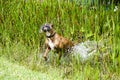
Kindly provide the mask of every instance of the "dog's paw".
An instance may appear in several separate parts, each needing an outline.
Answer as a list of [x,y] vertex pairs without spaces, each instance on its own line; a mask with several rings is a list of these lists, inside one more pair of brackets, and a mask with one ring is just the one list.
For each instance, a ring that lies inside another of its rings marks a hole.
[[46,56],[44,56],[44,60],[47,61],[48,60]]

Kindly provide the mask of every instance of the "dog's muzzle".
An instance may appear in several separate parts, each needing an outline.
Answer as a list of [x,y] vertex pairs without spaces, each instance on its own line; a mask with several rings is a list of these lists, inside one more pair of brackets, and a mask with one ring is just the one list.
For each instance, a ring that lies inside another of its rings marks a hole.
[[51,30],[49,26],[42,26],[39,32],[41,33],[42,32],[49,32]]
[[50,30],[50,27],[46,27],[46,26],[42,28],[42,31],[47,32],[51,31]]

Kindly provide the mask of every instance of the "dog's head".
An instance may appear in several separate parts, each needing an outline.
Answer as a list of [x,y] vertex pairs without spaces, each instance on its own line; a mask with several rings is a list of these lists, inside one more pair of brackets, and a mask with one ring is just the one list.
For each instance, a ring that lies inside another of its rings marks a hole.
[[46,36],[50,36],[54,33],[53,29],[53,25],[48,23],[45,23],[45,24],[41,26],[39,32],[41,33],[42,32],[46,33]]

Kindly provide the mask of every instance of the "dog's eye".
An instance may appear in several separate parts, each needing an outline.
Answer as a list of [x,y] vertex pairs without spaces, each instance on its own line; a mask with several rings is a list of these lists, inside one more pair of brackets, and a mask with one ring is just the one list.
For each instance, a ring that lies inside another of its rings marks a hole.
[[48,28],[49,28],[49,26],[45,26]]
[[50,31],[50,29],[46,30],[49,31]]
[[50,31],[50,27],[47,27],[47,31]]

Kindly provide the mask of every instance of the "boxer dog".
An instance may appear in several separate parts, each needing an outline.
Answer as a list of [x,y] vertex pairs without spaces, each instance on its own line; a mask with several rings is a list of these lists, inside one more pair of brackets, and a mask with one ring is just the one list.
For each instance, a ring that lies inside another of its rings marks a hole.
[[44,59],[47,60],[47,55],[51,49],[52,50],[57,51],[57,52],[59,56],[58,60],[59,58],[59,61],[63,53],[65,55],[70,49],[73,45],[72,41],[70,41],[70,40],[65,38],[62,36],[58,34],[57,35],[57,31],[56,33],[54,29],[53,30],[53,25],[48,23],[46,23],[40,27],[40,32],[44,32],[46,36],[45,45],[46,45],[46,49],[43,55]]

